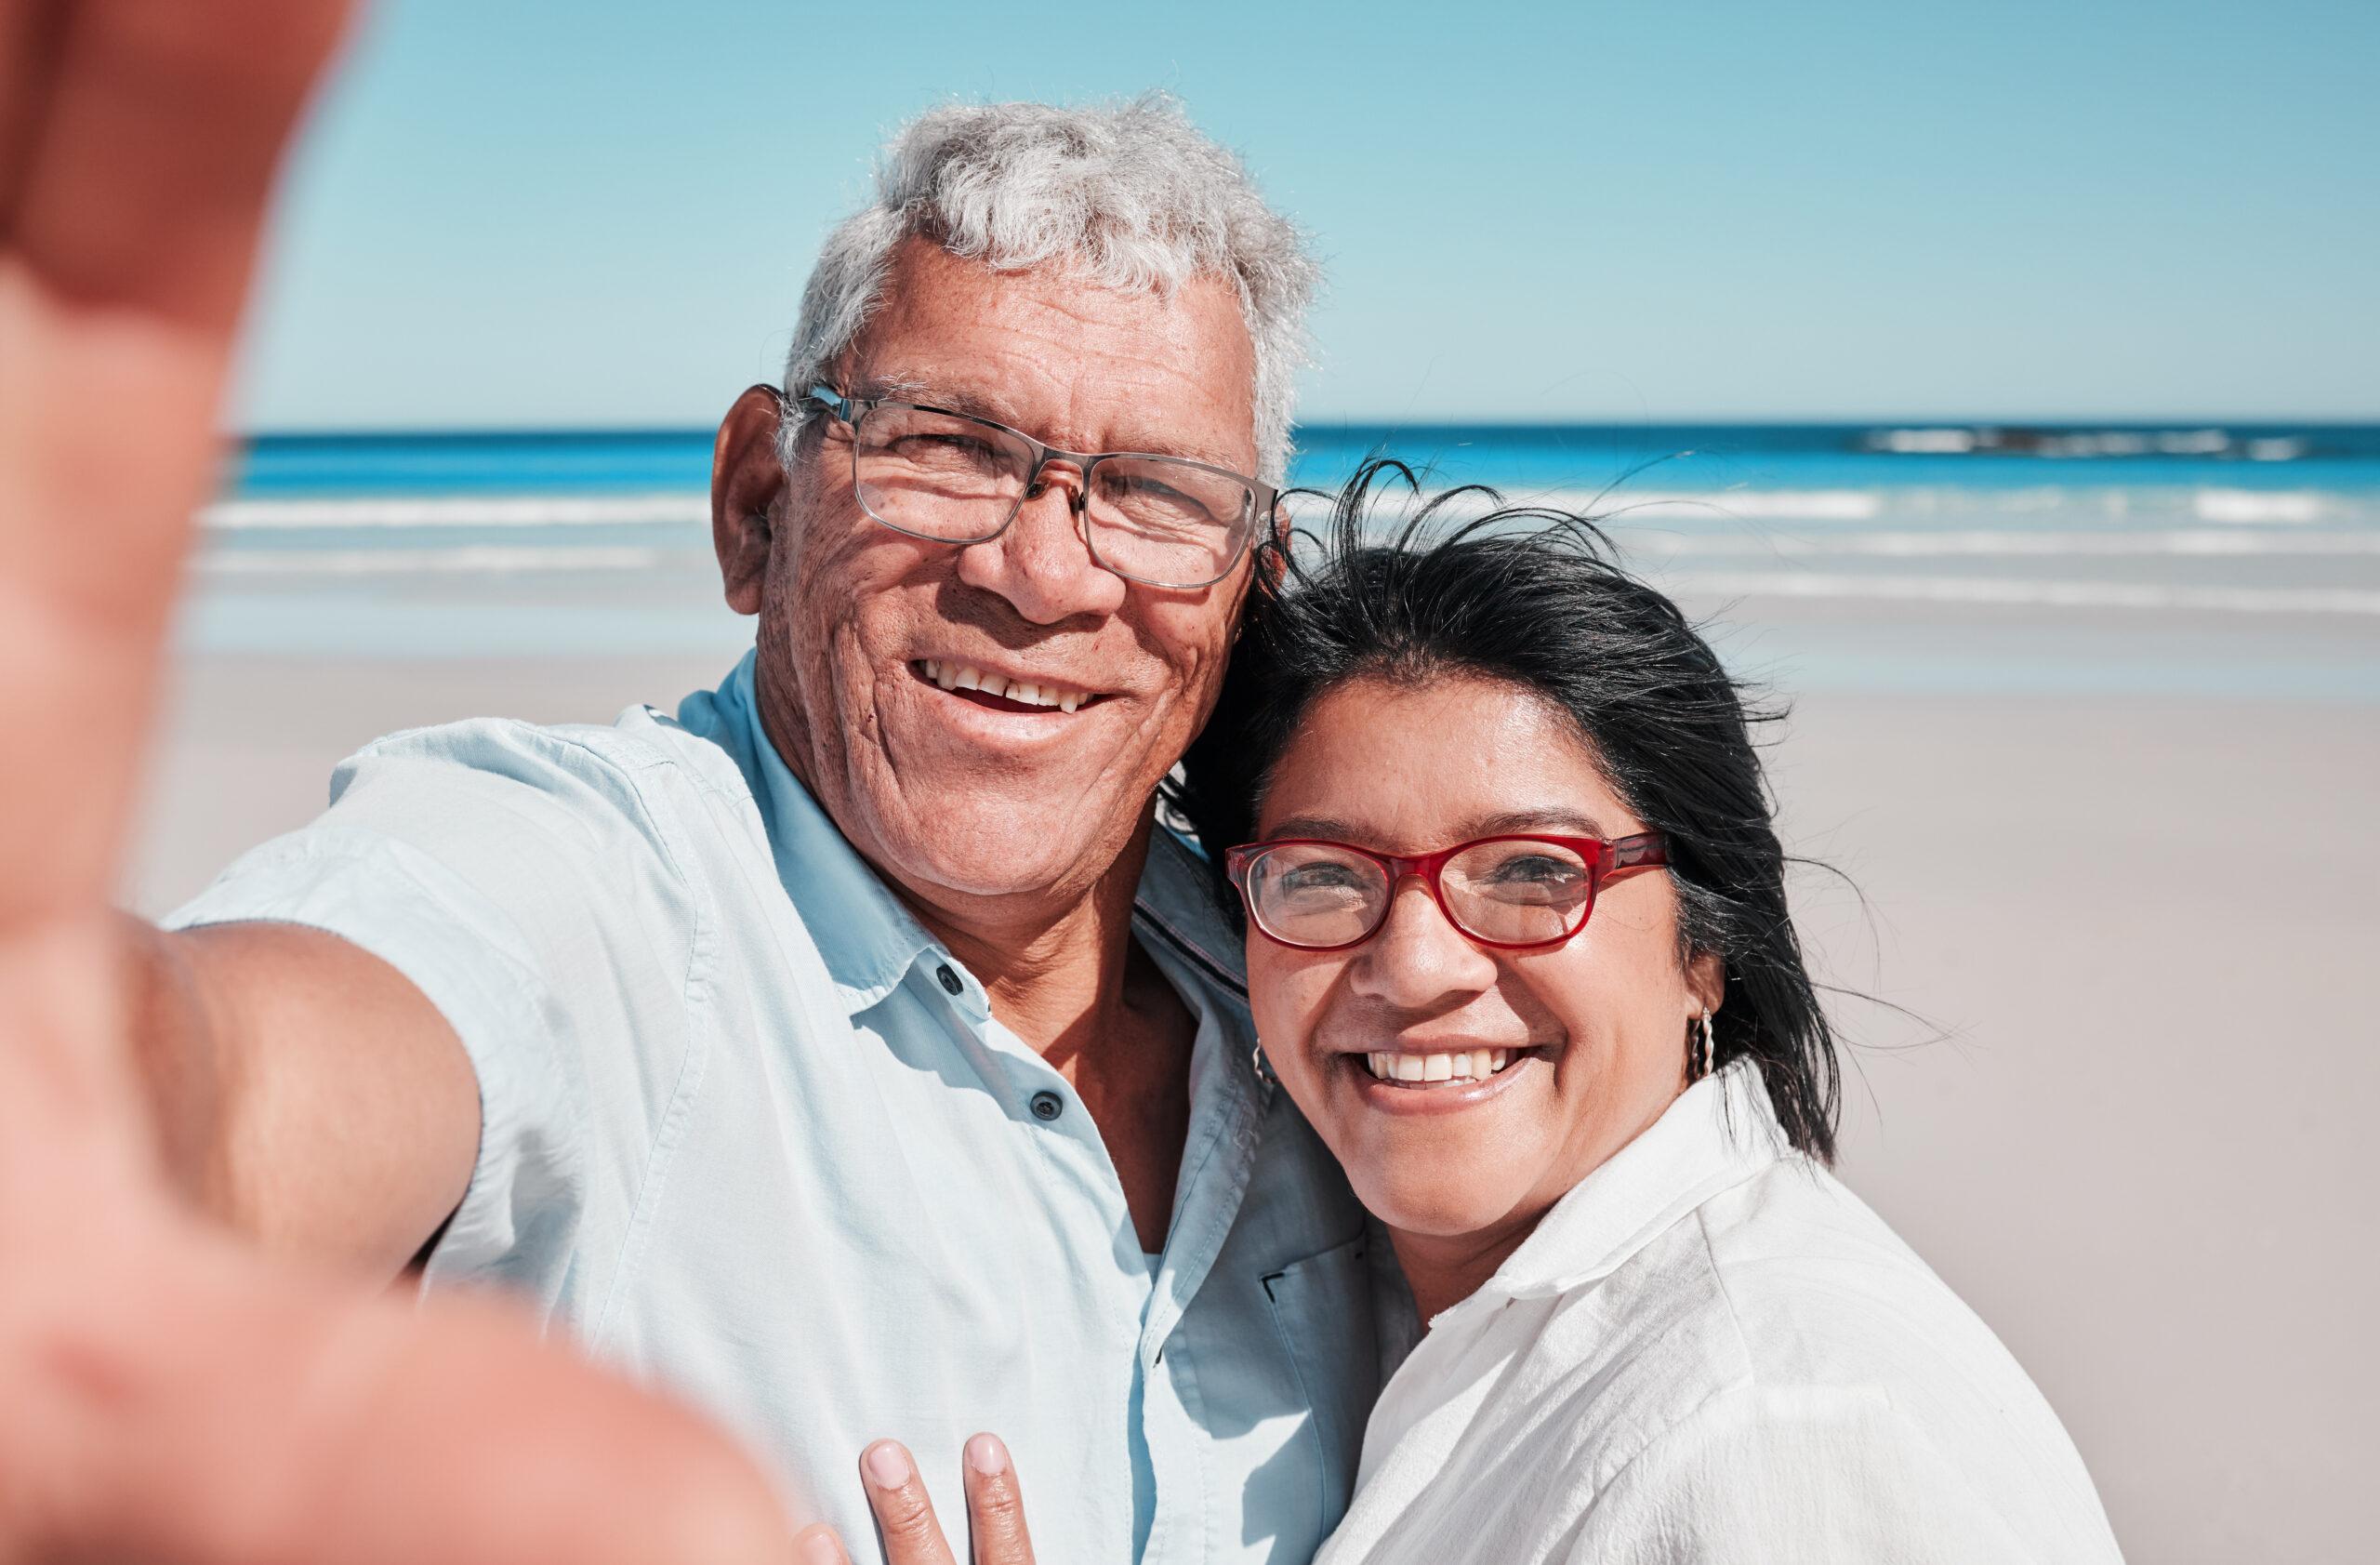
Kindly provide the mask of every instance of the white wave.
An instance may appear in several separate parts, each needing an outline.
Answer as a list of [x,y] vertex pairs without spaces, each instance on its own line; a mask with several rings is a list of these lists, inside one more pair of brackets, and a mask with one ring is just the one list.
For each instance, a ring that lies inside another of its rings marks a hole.
[[[1505,506],[1543,506],[1630,524],[1686,512],[1699,519],[1853,522],[1871,520],[1882,514],[1888,495],[1884,491],[1849,489],[1663,491],[1621,486],[1604,490],[1571,488],[1532,488],[1517,484],[1492,484]],[[1304,497],[1291,502],[1291,515],[1304,521],[1328,505]],[[1452,518],[1482,513],[1488,508],[1484,500],[1468,499],[1448,509]],[[1423,492],[1425,501],[1449,492],[1440,487]],[[1395,516],[1397,508],[1391,502],[1382,514]]]
[[2380,590],[2189,587],[2116,582],[2038,581],[1977,577],[1831,575],[1817,573],[1686,573],[1666,576],[1664,585],[1676,591],[1728,596],[1777,596],[1808,599],[1852,599],[2016,606],[2203,611],[2253,614],[2380,616]]
[[443,550],[213,550],[198,555],[194,567],[207,576],[243,577],[372,576],[592,571],[638,571],[654,569],[673,559],[695,559],[700,551],[634,548],[555,548],[474,546]]
[[198,519],[205,528],[228,530],[308,528],[522,526],[681,524],[707,524],[709,498],[700,492],[666,492],[618,496],[518,496],[377,497],[344,498],[254,498],[219,501],[203,509]]
[[2322,493],[2308,490],[2268,491],[2202,487],[2194,496],[2194,508],[2201,521],[2229,524],[2299,524],[2322,521],[2330,509]]
[[1783,557],[1840,556],[1901,558],[1952,557],[2116,557],[2355,556],[2380,555],[2380,530],[2328,530],[2317,532],[2278,532],[2206,529],[2173,529],[2135,533],[2111,531],[2022,531],[1980,529],[1938,532],[1881,531],[1811,537],[1681,536],[1642,548],[1643,554],[1698,555],[1740,555],[1757,550]]
[[1870,448],[1897,454],[1964,454],[1974,452],[1980,439],[1976,431],[1961,428],[1942,429],[1904,429],[1881,431],[1869,438]]
[[1606,497],[1603,508],[1635,520],[1647,511],[1686,509],[1745,519],[1851,521],[1871,520],[1883,512],[1884,495],[1872,490],[1804,490],[1682,492],[1648,492],[1621,490]]

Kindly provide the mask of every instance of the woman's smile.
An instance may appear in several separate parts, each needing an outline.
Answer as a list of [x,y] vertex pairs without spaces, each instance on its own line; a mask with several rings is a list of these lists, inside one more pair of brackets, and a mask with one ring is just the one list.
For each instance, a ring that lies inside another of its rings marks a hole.
[[1397,1049],[1338,1054],[1331,1064],[1368,1109],[1391,1115],[1431,1115],[1461,1113],[1495,1101],[1538,1068],[1552,1068],[1547,1050],[1479,1046],[1474,1048]]

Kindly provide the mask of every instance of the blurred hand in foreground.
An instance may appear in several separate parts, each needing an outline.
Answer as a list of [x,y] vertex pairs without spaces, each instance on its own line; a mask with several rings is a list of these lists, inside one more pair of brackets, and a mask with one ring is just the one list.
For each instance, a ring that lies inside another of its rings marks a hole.
[[218,405],[276,162],[291,125],[339,31],[345,7],[326,0],[0,0],[0,714],[7,732],[0,774],[0,1561],[92,1558],[207,1561],[750,1561],[786,1559],[791,1540],[764,1479],[700,1420],[596,1373],[493,1305],[416,1306],[265,1262],[190,1215],[168,1193],[146,1095],[127,1056],[124,944],[109,905],[192,515],[214,476]]

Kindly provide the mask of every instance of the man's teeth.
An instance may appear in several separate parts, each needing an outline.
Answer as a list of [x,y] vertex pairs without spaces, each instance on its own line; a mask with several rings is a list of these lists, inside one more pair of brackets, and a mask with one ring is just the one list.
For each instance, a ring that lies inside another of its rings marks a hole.
[[919,665],[928,679],[945,690],[966,690],[978,691],[1025,705],[1055,709],[1071,714],[1089,697],[1085,693],[1025,681],[1010,681],[966,665],[927,658]]
[[1366,1055],[1368,1069],[1375,1078],[1386,1081],[1426,1082],[1484,1080],[1508,1067],[1514,1052],[1503,1049],[1487,1049],[1463,1052],[1427,1054],[1373,1052]]

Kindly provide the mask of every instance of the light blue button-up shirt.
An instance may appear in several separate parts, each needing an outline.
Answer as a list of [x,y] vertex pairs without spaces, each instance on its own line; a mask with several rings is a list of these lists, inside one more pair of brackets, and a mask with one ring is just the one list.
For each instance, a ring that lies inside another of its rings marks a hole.
[[1160,830],[1139,891],[1136,936],[1197,1017],[1190,1126],[1164,1255],[1145,1258],[1103,1139],[1067,1081],[991,1015],[981,984],[890,895],[780,760],[757,720],[749,657],[719,691],[690,696],[674,720],[640,707],[608,728],[472,721],[383,738],[339,766],[325,816],[242,858],[171,924],[278,920],[329,929],[396,966],[441,1010],[472,1057],[483,1100],[482,1147],[468,1192],[429,1260],[430,1285],[495,1280],[527,1295],[602,1358],[694,1399],[774,1462],[797,1514],[831,1520],[864,1553],[875,1536],[854,1473],[858,1451],[885,1435],[906,1442],[957,1532],[961,1442],[980,1427],[1001,1432],[1016,1455],[1044,1565],[1308,1560],[1344,1508],[1369,1404],[1409,1333],[1401,1281],[1327,1152],[1284,1095],[1256,1075],[1236,961],[1186,848]]

